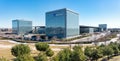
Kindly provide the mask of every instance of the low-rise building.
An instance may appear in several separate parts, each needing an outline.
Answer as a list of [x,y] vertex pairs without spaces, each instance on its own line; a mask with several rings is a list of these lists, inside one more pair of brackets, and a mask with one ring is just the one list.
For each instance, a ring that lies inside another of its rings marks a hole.
[[33,28],[32,33],[35,34],[45,34],[45,26],[33,26]]
[[100,32],[101,28],[97,27],[89,26],[80,25],[79,28],[80,26],[80,34],[87,33],[89,33]]
[[108,31],[113,32],[120,32],[120,28],[108,28]]

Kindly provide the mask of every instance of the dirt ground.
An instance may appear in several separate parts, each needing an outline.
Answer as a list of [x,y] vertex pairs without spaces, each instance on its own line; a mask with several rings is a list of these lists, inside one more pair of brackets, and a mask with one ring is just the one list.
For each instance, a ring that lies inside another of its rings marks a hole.
[[0,57],[4,57],[9,60],[13,59],[14,58],[16,57],[12,56],[10,49],[3,49],[5,48],[1,49],[0,47]]
[[[11,48],[16,45],[21,43],[17,43],[13,41],[9,40],[0,40],[0,57],[3,57],[9,60],[11,60],[15,58],[11,53]],[[32,44],[30,43],[28,44],[26,44],[30,47],[31,51],[31,55],[33,56],[37,56],[39,53],[40,52],[36,50],[35,45],[33,42]],[[60,51],[60,47],[62,48],[62,46],[58,46],[59,47],[53,46],[51,46],[49,47],[53,49],[52,50],[56,53],[55,54]]]
[[10,43],[5,40],[0,40],[0,57],[4,57],[8,59],[9,60],[13,59],[14,58],[16,57],[12,56],[11,51],[11,47],[15,45],[14,43]]
[[[20,44],[18,43],[12,42],[8,42],[11,40],[0,40],[0,57],[3,57],[9,60],[11,60],[15,58],[11,53],[11,48],[17,44]],[[31,54],[32,56],[36,56],[39,52],[35,49],[34,44],[29,44],[31,50]]]
[[114,57],[108,61],[120,61],[120,56],[115,56],[117,57]]

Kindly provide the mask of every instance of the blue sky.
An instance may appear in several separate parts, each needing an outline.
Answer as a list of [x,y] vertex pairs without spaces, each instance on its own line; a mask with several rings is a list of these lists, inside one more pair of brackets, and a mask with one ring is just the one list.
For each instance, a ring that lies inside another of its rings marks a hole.
[[68,8],[80,14],[79,19],[79,24],[82,25],[98,26],[98,24],[108,24],[108,27],[111,28],[115,27],[116,28],[120,27],[120,0],[0,0],[0,28],[4,27],[5,28],[9,27],[10,29],[12,26],[12,20],[17,19],[22,19],[26,20],[33,21],[33,25],[35,26],[36,25],[38,26],[45,25],[45,12],[58,9],[64,8]]

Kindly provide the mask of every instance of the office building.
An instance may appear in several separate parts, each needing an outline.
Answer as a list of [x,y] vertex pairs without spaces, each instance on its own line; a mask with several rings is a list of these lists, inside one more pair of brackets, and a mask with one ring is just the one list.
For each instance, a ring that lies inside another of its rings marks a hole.
[[35,34],[45,34],[45,26],[33,26],[33,30],[32,33]]
[[99,24],[99,28],[101,28],[101,31],[106,31],[107,29],[107,24]]
[[61,38],[66,38],[79,35],[79,14],[70,10],[69,10],[65,8],[61,9],[48,12],[46,12],[46,35],[50,38],[54,37]]
[[15,34],[28,34],[31,30],[32,32],[32,21],[19,20],[17,19],[18,20],[13,20],[12,23],[12,32]]
[[108,31],[113,32],[120,32],[120,28],[108,28]]
[[80,25],[80,34],[86,33],[90,33],[91,34],[97,32],[101,31],[100,30],[100,28],[99,27],[89,26]]

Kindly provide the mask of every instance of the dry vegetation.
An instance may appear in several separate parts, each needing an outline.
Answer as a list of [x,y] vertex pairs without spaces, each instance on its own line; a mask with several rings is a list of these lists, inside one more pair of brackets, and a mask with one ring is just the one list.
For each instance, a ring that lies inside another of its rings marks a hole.
[[[17,44],[13,43],[3,40],[0,40],[0,57],[4,57],[8,59],[9,60],[11,60],[15,58],[11,53],[11,47]],[[34,43],[30,43],[28,44],[31,49],[31,55],[33,56],[37,56],[39,52],[39,51],[36,50]],[[58,54],[59,50],[54,50],[54,49],[61,49],[71,47],[69,45],[61,46],[51,45],[50,48],[53,49],[53,51],[55,52],[55,56],[57,52]],[[109,60],[111,61],[120,61],[120,56],[116,56],[118,57],[112,57],[114,58]],[[82,45],[80,45],[85,47],[88,46],[92,46],[87,44],[85,45],[86,44]],[[4,47],[1,47],[2,44]],[[9,47],[8,48],[8,46],[9,46]]]
[[9,60],[14,59],[12,58],[16,58],[15,57],[11,55],[11,53],[10,48],[6,49],[7,48],[0,48],[0,57],[4,57],[8,59]]
[[[6,40],[0,40],[0,57],[3,57],[9,59],[7,60],[11,60],[15,58],[11,53],[11,50],[12,46],[17,45],[14,43],[9,42]],[[39,52],[39,51],[36,50],[34,43],[30,43],[28,44],[31,49],[31,55],[33,56],[37,56]],[[52,49],[57,48],[55,49],[60,48],[58,49],[62,48],[60,49],[68,47],[67,45],[66,47],[60,46],[55,47],[57,46],[50,46],[50,48],[54,48]],[[55,54],[60,51],[56,51],[52,50],[56,53]]]

